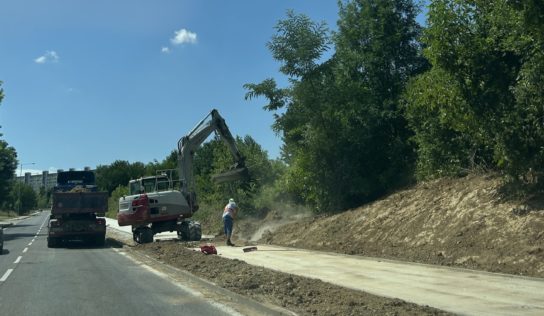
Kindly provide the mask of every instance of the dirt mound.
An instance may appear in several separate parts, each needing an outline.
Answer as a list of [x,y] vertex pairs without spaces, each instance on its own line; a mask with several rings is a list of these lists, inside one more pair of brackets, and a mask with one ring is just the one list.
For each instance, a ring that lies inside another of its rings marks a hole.
[[497,272],[544,277],[544,198],[540,195],[516,202],[505,200],[500,192],[501,184],[500,177],[493,175],[472,175],[459,179],[443,179],[420,184],[410,189],[393,194],[384,199],[365,206],[336,215],[303,219],[295,223],[285,225],[273,231],[267,231],[262,235],[261,242],[278,245],[410,261],[463,267]]
[[397,299],[385,298],[358,291],[348,289],[320,281],[279,272],[251,265],[239,260],[231,260],[215,255],[207,255],[184,248],[197,246],[198,243],[190,245],[174,241],[137,245],[135,249],[146,253],[154,258],[208,280],[219,286],[252,298],[258,301],[265,302],[284,307],[301,315],[447,315],[449,314],[426,306],[420,306]]
[[268,234],[275,231],[281,227],[293,223],[297,223],[311,217],[311,212],[305,211],[298,213],[291,211],[282,211],[272,210],[267,213],[265,217],[261,219],[251,218],[246,218],[238,220],[238,222],[235,227],[235,234],[238,239],[244,240],[250,242],[261,240],[264,234]]
[[77,185],[79,186],[76,186],[69,191],[67,192],[74,193],[89,192],[91,191],[83,186]]

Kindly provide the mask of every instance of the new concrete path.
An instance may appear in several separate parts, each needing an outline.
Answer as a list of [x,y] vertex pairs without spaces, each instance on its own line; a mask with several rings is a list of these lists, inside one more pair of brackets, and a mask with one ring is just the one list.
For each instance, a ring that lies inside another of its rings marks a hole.
[[476,271],[370,258],[263,245],[258,245],[258,251],[244,253],[241,247],[218,246],[218,253],[224,257],[242,260],[250,264],[306,277],[315,278],[331,283],[381,296],[398,298],[422,305],[427,305],[455,313],[471,315],[544,315],[544,279],[520,277]]
[[[301,276],[319,279],[323,281],[381,296],[398,298],[422,305],[427,305],[450,312],[469,315],[544,315],[544,279],[521,277],[445,267],[347,255],[265,245],[258,245],[258,251],[244,253],[241,247],[216,246],[220,255],[227,258],[242,260],[250,264]],[[108,220],[109,227],[131,234],[130,227],[118,227],[115,220]],[[155,239],[173,238],[177,236],[164,233],[155,236]]]

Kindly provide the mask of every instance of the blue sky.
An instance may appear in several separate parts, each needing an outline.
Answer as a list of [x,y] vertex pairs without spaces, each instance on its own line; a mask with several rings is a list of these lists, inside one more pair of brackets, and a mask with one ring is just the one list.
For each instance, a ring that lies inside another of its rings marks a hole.
[[271,130],[272,114],[261,109],[266,100],[245,101],[243,84],[259,82],[272,76],[283,84],[286,78],[278,72],[279,65],[266,48],[266,43],[274,33],[275,22],[285,17],[287,8],[305,14],[316,21],[324,21],[335,30],[338,10],[336,0],[213,1],[55,0],[3,0],[0,12],[0,78],[5,96],[0,106],[1,137],[17,150],[20,162],[36,164],[23,166],[23,171],[93,167],[120,159],[147,163],[154,159],[161,160],[175,148],[178,140],[213,108],[218,109],[235,135],[251,135],[273,158],[278,156],[281,141]]

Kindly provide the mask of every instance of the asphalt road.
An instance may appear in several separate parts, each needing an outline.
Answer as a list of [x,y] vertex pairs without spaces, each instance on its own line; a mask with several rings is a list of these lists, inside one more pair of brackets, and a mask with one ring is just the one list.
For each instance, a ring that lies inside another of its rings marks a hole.
[[35,216],[29,217],[4,230],[5,243],[3,252],[0,256],[0,315],[189,315],[228,315],[237,314],[234,310],[209,300],[178,283],[174,282],[119,253],[116,249],[108,245],[101,248],[91,248],[75,242],[64,248],[49,249],[46,244],[48,211]]

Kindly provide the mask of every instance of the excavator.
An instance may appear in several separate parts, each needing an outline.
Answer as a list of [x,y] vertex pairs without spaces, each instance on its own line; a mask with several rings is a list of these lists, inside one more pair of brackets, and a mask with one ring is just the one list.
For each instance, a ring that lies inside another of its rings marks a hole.
[[[128,187],[128,195],[120,198],[117,219],[120,226],[132,226],[133,240],[138,243],[151,243],[155,234],[167,231],[176,231],[179,239],[189,241],[197,241],[201,239],[201,227],[199,222],[190,219],[199,208],[196,196],[193,172],[193,156],[201,144],[214,132],[226,143],[234,159],[234,164],[225,172],[212,177],[216,183],[220,183],[245,179],[249,178],[249,172],[245,165],[244,157],[240,154],[234,138],[231,134],[224,120],[215,108],[186,135],[179,140],[177,150],[178,170],[160,170],[157,175],[144,177],[130,181]],[[173,178],[176,171],[179,178],[176,182]]]

